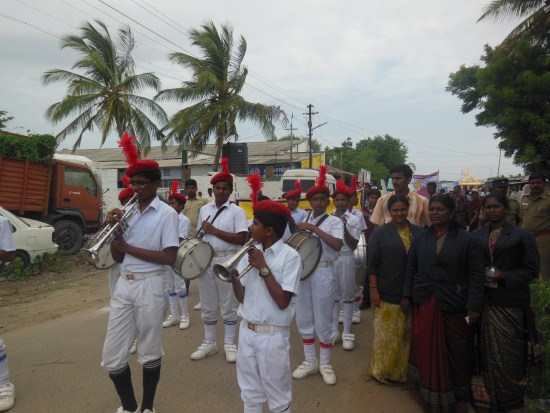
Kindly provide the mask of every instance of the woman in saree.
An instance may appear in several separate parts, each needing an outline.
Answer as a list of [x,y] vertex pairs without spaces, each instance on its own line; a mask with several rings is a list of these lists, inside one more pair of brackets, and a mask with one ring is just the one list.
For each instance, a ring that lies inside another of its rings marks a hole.
[[474,402],[478,412],[508,412],[519,411],[524,405],[524,393],[527,382],[526,374],[527,346],[530,315],[530,282],[537,278],[539,271],[539,256],[533,234],[506,221],[508,201],[504,193],[491,193],[483,198],[482,207],[488,220],[488,225],[476,231],[472,234],[480,240],[485,255],[486,301],[481,318],[478,354],[480,374],[475,377],[472,384]]
[[410,318],[402,307],[402,295],[408,252],[412,239],[422,229],[409,223],[407,217],[410,203],[404,195],[392,195],[388,201],[388,206],[391,222],[376,228],[369,239],[367,257],[369,280],[370,297],[374,312],[374,328],[373,347],[369,372],[371,376],[381,383],[392,382],[406,382],[407,366],[410,342]]
[[436,194],[429,200],[429,215],[432,225],[418,233],[413,239],[409,253],[403,294],[405,307],[412,302],[412,332],[407,381],[410,388],[422,403],[426,412],[467,412],[471,378],[473,370],[473,330],[471,326],[477,321],[482,307],[484,288],[483,255],[479,241],[466,231],[457,228],[455,218],[455,202],[448,194]]

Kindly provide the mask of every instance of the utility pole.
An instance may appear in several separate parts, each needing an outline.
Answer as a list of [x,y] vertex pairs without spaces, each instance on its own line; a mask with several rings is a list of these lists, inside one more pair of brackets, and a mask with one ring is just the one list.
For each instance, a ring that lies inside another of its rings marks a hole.
[[293,131],[296,130],[297,130],[297,128],[293,128],[293,114],[292,112],[291,119],[290,128],[286,128],[284,129],[290,131],[290,168],[288,169],[293,169],[293,152],[292,154],[293,148]]
[[306,107],[308,108],[308,112],[303,115],[308,115],[308,127],[309,131],[308,135],[309,141],[309,168],[312,168],[312,134],[313,130],[318,128],[328,123],[326,122],[315,127],[312,127],[312,115],[319,113],[317,112],[312,112],[313,105],[310,104]]

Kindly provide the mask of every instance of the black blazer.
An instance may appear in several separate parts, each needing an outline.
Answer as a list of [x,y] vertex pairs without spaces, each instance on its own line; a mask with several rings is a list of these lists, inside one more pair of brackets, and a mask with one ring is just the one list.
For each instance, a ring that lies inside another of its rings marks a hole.
[[487,303],[492,306],[505,307],[525,308],[530,306],[530,292],[529,283],[538,277],[540,265],[540,259],[534,236],[531,232],[506,222],[495,244],[492,263],[489,248],[488,241],[491,229],[490,225],[480,228],[473,232],[474,236],[480,240],[484,254],[485,266],[493,266],[504,272],[504,280],[498,281],[498,288],[490,288],[486,287]]
[[403,297],[411,297],[413,304],[427,304],[434,293],[436,309],[456,313],[464,313],[468,310],[480,311],[483,305],[484,283],[484,262],[479,240],[466,231],[459,229],[451,229],[448,233],[440,254],[436,256],[436,242],[435,229],[431,227],[423,230],[414,238],[409,252],[406,275],[406,280],[403,291]]
[[[377,275],[377,288],[380,294],[381,299],[392,304],[400,304],[402,297],[402,293],[407,263],[407,254],[402,240],[394,224],[388,223],[375,229],[371,235],[367,247],[367,276],[373,275]],[[415,225],[409,224],[411,239],[411,244],[414,237],[422,229]]]

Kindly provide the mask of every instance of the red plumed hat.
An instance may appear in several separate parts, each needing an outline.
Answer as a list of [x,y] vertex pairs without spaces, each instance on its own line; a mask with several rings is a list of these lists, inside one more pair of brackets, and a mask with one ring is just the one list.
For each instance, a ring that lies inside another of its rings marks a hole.
[[124,188],[120,193],[119,192],[118,199],[121,203],[124,199],[128,198],[131,198],[134,194],[134,192],[132,188]]
[[153,160],[139,160],[139,154],[135,143],[136,135],[129,136],[128,132],[125,132],[118,143],[120,148],[121,147],[126,158],[126,162],[127,162],[129,166],[126,171],[126,175],[131,178],[133,176],[139,173],[154,170],[160,170],[159,164]]
[[252,203],[253,209],[257,203],[258,192],[260,191],[263,185],[262,180],[261,182],[261,177],[257,171],[255,174],[247,176],[247,180],[251,189],[250,199],[252,200]]
[[297,180],[295,183],[295,187],[296,189],[290,191],[285,194],[285,199],[297,198],[301,198],[302,190],[302,188],[300,180]]
[[228,158],[224,157],[221,161],[222,170],[223,171],[218,173],[212,178],[210,182],[212,185],[220,181],[233,183],[233,177],[229,171],[228,162],[229,162]]
[[336,185],[335,189],[332,194],[332,198],[335,198],[337,194],[342,194],[349,198],[350,194],[350,189],[345,183],[343,180],[338,180],[337,182],[336,180]]
[[279,202],[274,201],[270,200],[265,200],[257,203],[253,209],[254,214],[263,213],[275,214],[284,218],[288,221],[290,217],[291,213],[287,206]]
[[309,201],[313,196],[319,193],[324,193],[330,196],[330,190],[326,184],[326,176],[328,168],[324,165],[319,167],[319,176],[316,181],[316,185],[311,188],[311,189],[307,191],[306,195],[306,199]]
[[352,175],[351,180],[351,185],[349,188],[349,192],[350,196],[356,195],[357,193],[357,177],[354,175]]
[[186,203],[186,199],[184,195],[183,195],[178,192],[179,182],[178,180],[172,180],[171,185],[171,192],[168,198],[171,199],[173,198],[178,200],[182,203],[184,204]]

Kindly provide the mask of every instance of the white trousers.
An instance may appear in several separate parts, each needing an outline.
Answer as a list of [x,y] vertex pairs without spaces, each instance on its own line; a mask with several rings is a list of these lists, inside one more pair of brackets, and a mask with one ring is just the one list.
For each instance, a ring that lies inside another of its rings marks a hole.
[[110,305],[110,312],[106,336],[104,344],[101,366],[109,371],[117,370],[126,365],[130,356],[130,348],[139,334],[138,362],[142,364],[159,359],[164,355],[161,344],[162,334],[162,324],[164,313],[164,284],[162,276],[154,276],[145,279],[129,281],[121,277],[117,283]]
[[306,279],[300,282],[300,289],[297,297],[296,318],[297,326],[299,331],[302,336],[313,336],[317,335],[320,341],[324,343],[331,343],[332,337],[332,317],[335,298],[335,287],[336,279],[333,266],[327,267],[319,267]]
[[109,286],[110,298],[112,298],[114,294],[115,288],[121,273],[121,267],[119,263],[115,263],[114,265],[109,268]]
[[271,334],[260,334],[248,329],[241,321],[238,344],[237,365],[237,377],[244,406],[244,413],[261,413],[263,403],[267,400],[270,412],[284,412],[292,401],[292,381],[289,356],[290,346],[288,329],[282,332]]
[[212,270],[214,264],[222,263],[228,259],[228,257],[214,257],[211,262],[211,265],[199,279],[199,293],[201,305],[201,314],[203,321],[213,322],[217,320],[220,312],[223,320],[237,320],[237,315],[238,302],[233,293],[232,283],[221,280]]
[[355,278],[355,259],[354,255],[344,255],[339,257],[335,262],[335,267],[337,280],[336,287],[336,300],[344,302],[352,302],[356,299],[358,289]]
[[5,344],[0,336],[0,388],[11,383],[9,379],[9,373],[7,356]]

